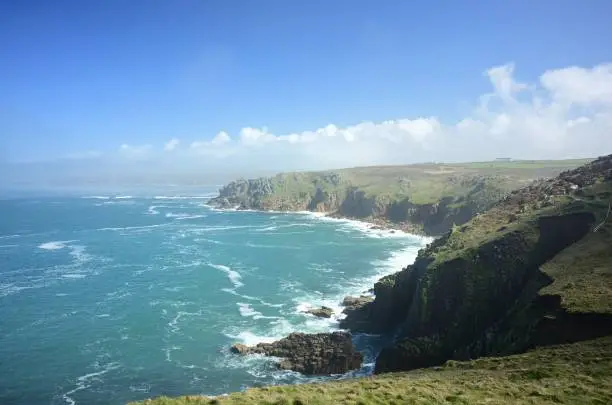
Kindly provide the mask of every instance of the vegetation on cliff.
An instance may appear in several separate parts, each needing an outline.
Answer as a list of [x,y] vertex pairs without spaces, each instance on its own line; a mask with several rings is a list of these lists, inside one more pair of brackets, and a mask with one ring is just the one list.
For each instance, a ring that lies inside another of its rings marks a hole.
[[483,213],[462,224],[451,225],[449,231],[420,251],[415,263],[396,273],[380,279],[374,286],[375,300],[348,299],[351,305],[341,326],[355,332],[383,333],[395,338],[394,343],[383,349],[376,360],[375,376],[320,384],[259,388],[215,398],[198,397],[162,398],[145,402],[152,404],[230,404],[255,403],[278,404],[345,404],[514,403],[518,404],[577,403],[612,404],[612,158],[611,154],[547,180],[538,180],[525,187],[509,193]]
[[448,359],[466,359],[489,355],[502,355],[520,352],[538,346],[578,341],[612,334],[612,245],[612,220],[603,221],[609,213],[612,196],[612,156],[608,156],[549,180],[537,182],[510,194],[487,211],[462,226],[457,226],[420,252],[414,264],[395,274],[381,279],[375,286],[376,300],[349,314],[342,325],[355,331],[393,333],[400,338],[395,344],[382,350],[377,360],[376,372],[404,370],[441,364]]
[[554,176],[566,169],[575,167],[587,161],[581,160],[535,161],[489,162],[454,164],[427,164],[399,166],[366,167],[324,172],[284,173],[273,177],[234,181],[221,189],[219,197],[212,200],[211,204],[223,207],[238,207],[264,210],[313,211],[333,213],[340,216],[363,219],[388,221],[413,232],[422,232],[434,235],[443,233],[456,224],[463,224],[477,213],[485,210],[509,192],[526,184],[535,179]]
[[465,362],[450,361],[439,367],[396,373],[381,374],[370,377],[315,384],[291,385],[247,389],[247,391],[214,398],[199,396],[172,398],[163,397],[141,402],[147,405],[201,405],[276,404],[280,405],[377,404],[465,404],[528,404],[533,405],[557,403],[566,404],[612,404],[612,337],[606,337],[595,340],[534,350],[523,354],[503,357],[491,357]]

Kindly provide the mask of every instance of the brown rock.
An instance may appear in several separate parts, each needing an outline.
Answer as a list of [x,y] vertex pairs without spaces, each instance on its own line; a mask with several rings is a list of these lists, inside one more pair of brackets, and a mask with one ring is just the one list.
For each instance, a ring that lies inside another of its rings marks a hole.
[[305,312],[313,315],[319,317],[326,318],[330,318],[333,314],[333,309],[330,308],[325,306],[323,306],[319,308],[315,308],[307,310]]
[[346,313],[347,310],[353,310],[366,304],[373,301],[373,297],[365,296],[353,297],[355,296],[347,296],[343,299],[342,304],[345,308],[344,312]]
[[314,334],[294,333],[278,341],[271,343],[261,343],[253,347],[248,347],[242,344],[236,344],[232,346],[231,351],[237,354],[248,354],[261,353],[269,356],[280,357],[281,361],[277,364],[280,369],[288,369],[311,375],[341,374],[351,370],[360,368],[363,357],[354,347],[349,333],[342,332]]

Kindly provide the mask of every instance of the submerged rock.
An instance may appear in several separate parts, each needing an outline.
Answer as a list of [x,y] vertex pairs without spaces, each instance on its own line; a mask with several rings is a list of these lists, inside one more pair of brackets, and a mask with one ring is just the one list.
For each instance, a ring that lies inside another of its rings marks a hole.
[[293,370],[308,375],[318,375],[341,374],[351,370],[360,368],[363,357],[354,347],[350,333],[342,332],[335,332],[331,333],[308,334],[300,333],[293,333],[278,341],[271,343],[260,343],[252,347],[237,343],[230,348],[233,353],[244,355],[249,354],[261,354],[282,358],[277,366],[281,369]]
[[307,310],[305,312],[321,318],[330,318],[333,314],[333,309],[330,308],[325,306],[321,306],[320,308],[315,308]]

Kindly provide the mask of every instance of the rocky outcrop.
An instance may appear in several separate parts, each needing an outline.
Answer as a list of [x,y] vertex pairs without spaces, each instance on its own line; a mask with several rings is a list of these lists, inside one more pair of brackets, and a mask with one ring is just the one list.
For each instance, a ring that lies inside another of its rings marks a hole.
[[306,310],[305,312],[315,316],[317,317],[326,318],[331,318],[334,312],[333,309],[325,306],[322,306],[322,307],[310,309]]
[[370,328],[370,324],[371,318],[368,311],[371,304],[374,300],[374,297],[370,296],[360,296],[358,297],[348,296],[343,299],[342,304],[344,307],[343,312],[346,316],[344,319],[340,320],[340,327],[344,329],[348,329],[356,331],[368,332]]
[[[325,212],[337,216],[379,222],[393,223],[410,232],[439,235],[447,231],[455,224],[463,224],[477,213],[485,210],[505,195],[508,190],[521,183],[515,177],[472,173],[445,175],[429,175],[431,180],[421,186],[431,190],[421,190],[421,194],[428,196],[425,200],[415,198],[416,191],[409,179],[397,175],[380,181],[387,182],[377,186],[362,179],[363,185],[354,174],[346,177],[337,172],[318,172],[314,173],[289,173],[267,178],[234,181],[220,189],[219,196],[209,201],[210,205],[222,208],[255,209],[260,210]],[[415,176],[423,176],[425,172],[419,172]],[[414,175],[414,169],[406,169]],[[374,168],[371,173],[377,173]]]
[[308,375],[320,375],[341,374],[361,367],[363,356],[354,348],[350,333],[342,332],[314,334],[294,333],[278,341],[271,343],[261,343],[252,347],[241,344],[236,344],[231,347],[231,351],[236,354],[261,354],[281,358],[278,368],[292,370]]
[[[554,277],[542,271],[540,267],[591,233],[595,223],[605,217],[612,188],[612,155],[548,181],[542,181],[513,193],[484,214],[476,217],[461,227],[456,227],[420,252],[414,264],[395,274],[383,278],[374,285],[375,300],[348,312],[341,326],[356,331],[389,334],[398,337],[394,344],[382,350],[377,359],[375,371],[379,373],[438,365],[449,359],[466,359],[487,355],[500,355],[521,352],[531,347],[587,339],[612,333],[612,315],[605,313],[568,312],[562,305],[560,297],[543,294],[542,289],[555,281]],[[600,228],[592,243],[607,246],[607,231]],[[573,271],[589,278],[590,266],[581,268],[581,262],[575,262]],[[591,320],[599,325],[587,326]],[[570,282],[564,288],[574,288]]]

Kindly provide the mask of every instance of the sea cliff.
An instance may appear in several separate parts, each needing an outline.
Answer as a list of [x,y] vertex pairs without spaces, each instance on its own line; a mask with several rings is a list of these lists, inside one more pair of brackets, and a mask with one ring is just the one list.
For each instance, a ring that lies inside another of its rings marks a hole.
[[219,196],[209,202],[213,207],[228,208],[282,211],[304,211],[323,212],[336,216],[365,220],[384,225],[391,225],[413,233],[432,235],[441,235],[455,225],[461,225],[478,213],[484,211],[511,191],[527,184],[535,179],[553,176],[570,167],[574,167],[585,161],[554,161],[506,162],[502,164],[493,162],[458,164],[431,164],[358,168],[324,172],[283,173],[273,177],[236,180],[220,189]]
[[449,359],[462,360],[484,356],[517,353],[539,346],[579,341],[612,334],[612,300],[609,295],[612,285],[612,227],[608,219],[612,194],[612,156],[608,156],[549,180],[541,181],[511,193],[486,212],[477,216],[462,226],[457,226],[420,252],[415,262],[399,272],[379,280],[374,287],[376,299],[349,314],[342,323],[343,327],[356,331],[393,334],[397,342],[382,350],[376,362],[377,373],[440,365]]
[[[463,222],[446,215],[450,222],[438,221],[433,229],[407,216],[426,231],[449,229],[419,253],[414,263],[394,274],[382,278],[374,286],[375,299],[346,299],[349,310],[340,326],[354,333],[364,332],[386,335],[392,343],[382,349],[376,360],[375,376],[350,381],[287,387],[259,388],[218,398],[188,397],[150,403],[312,403],[470,403],[611,403],[612,396],[612,154],[550,178],[536,180],[504,195]],[[278,195],[275,183],[262,182],[271,187],[272,194],[255,194],[247,180],[227,187],[218,201],[259,209],[288,209],[294,205],[274,205],[269,197]],[[375,198],[368,203],[343,205],[344,201],[354,201],[354,185],[341,176],[333,178],[337,185],[347,184],[347,193],[314,200],[339,212],[389,216],[391,204],[382,209]],[[480,178],[463,198],[477,190],[489,190],[488,179]],[[312,201],[311,195],[331,195],[327,189],[313,194],[302,190],[301,199],[284,201]],[[298,208],[318,209],[318,204]],[[401,198],[412,201],[416,194]]]

